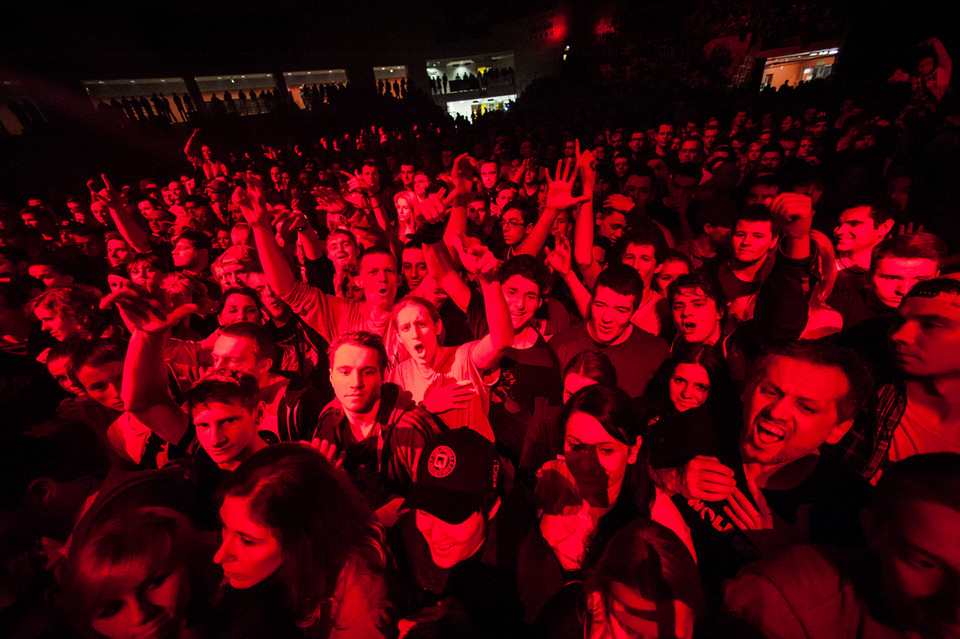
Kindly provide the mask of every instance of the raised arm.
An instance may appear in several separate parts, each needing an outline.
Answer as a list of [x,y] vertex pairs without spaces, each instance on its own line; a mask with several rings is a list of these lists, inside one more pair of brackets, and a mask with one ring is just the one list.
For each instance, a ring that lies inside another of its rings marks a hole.
[[184,152],[190,162],[196,164],[198,160],[201,160],[200,156],[193,150],[193,142],[200,130],[199,128],[195,128],[185,145]]
[[479,371],[486,372],[496,367],[505,352],[513,344],[514,332],[507,305],[501,291],[499,279],[496,273],[500,265],[489,249],[480,243],[463,249],[461,259],[468,271],[476,274],[483,296],[489,333],[479,340],[473,350],[473,361]]
[[567,285],[576,304],[582,318],[587,318],[592,295],[581,281],[572,267],[572,261],[569,241],[565,238],[559,238],[555,250],[546,249],[547,265],[560,274],[563,280]]
[[272,214],[265,203],[259,178],[249,173],[246,178],[247,189],[236,188],[232,201],[240,208],[244,218],[250,226],[253,233],[259,258],[264,269],[264,273],[271,288],[280,296],[290,295],[297,281],[283,251],[276,240],[271,222]]
[[168,443],[176,444],[181,441],[188,428],[188,417],[173,400],[169,392],[167,369],[164,354],[167,336],[171,327],[198,308],[194,305],[186,305],[167,312],[164,302],[147,299],[145,290],[137,286],[125,285],[121,290],[104,297],[101,303],[102,308],[115,304],[124,318],[125,323],[133,328],[124,363],[121,393],[125,409]]
[[418,212],[423,223],[420,227],[434,232],[421,234],[424,257],[429,273],[446,292],[461,311],[466,314],[471,295],[471,290],[458,273],[446,244],[442,239],[447,235],[440,236],[435,232],[443,224],[444,218],[443,202],[438,194],[433,194],[422,202]]
[[542,250],[551,231],[556,218],[562,210],[575,208],[591,196],[585,193],[575,199],[572,195],[572,187],[577,175],[580,156],[575,164],[564,167],[563,161],[558,161],[555,177],[551,177],[547,171],[545,176],[548,183],[548,188],[545,208],[530,233],[526,236],[517,249],[517,254],[527,254],[536,256]]
[[110,212],[111,217],[126,242],[138,253],[149,253],[152,249],[149,235],[145,230],[146,222],[142,215],[131,204],[127,196],[128,187],[124,187],[122,192],[116,190],[110,182],[106,175],[101,175],[105,188],[97,195],[98,199],[106,204]]

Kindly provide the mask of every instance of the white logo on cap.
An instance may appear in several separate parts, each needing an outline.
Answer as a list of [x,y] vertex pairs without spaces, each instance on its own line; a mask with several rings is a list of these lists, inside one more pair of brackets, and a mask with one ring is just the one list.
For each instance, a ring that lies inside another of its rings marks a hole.
[[453,450],[447,446],[438,446],[431,454],[428,460],[427,468],[430,475],[436,478],[444,478],[451,474],[455,468],[456,464],[456,456]]

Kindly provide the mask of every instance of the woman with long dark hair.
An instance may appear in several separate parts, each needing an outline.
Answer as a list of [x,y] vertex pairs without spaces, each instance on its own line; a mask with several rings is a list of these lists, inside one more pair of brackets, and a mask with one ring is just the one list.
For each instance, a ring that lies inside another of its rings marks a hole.
[[206,628],[205,637],[307,637],[316,638],[377,637],[391,635],[395,623],[387,597],[384,576],[387,561],[381,531],[361,494],[343,473],[333,467],[318,451],[302,443],[282,443],[259,451],[228,476],[223,487],[224,500],[220,509],[223,541],[213,560],[222,566],[227,584]]

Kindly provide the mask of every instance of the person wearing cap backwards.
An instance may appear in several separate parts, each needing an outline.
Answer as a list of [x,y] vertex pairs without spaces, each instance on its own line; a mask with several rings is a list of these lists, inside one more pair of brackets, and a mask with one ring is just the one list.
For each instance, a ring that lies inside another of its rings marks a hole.
[[503,489],[500,459],[493,444],[471,429],[455,429],[441,433],[428,442],[420,457],[414,484],[402,507],[410,510],[402,515],[388,536],[388,542],[395,557],[402,585],[398,605],[401,618],[399,629],[401,638],[412,632],[419,636],[458,636],[517,637],[526,636],[522,622],[522,610],[516,583],[516,558],[522,534],[514,534],[510,528],[523,520],[502,508]]

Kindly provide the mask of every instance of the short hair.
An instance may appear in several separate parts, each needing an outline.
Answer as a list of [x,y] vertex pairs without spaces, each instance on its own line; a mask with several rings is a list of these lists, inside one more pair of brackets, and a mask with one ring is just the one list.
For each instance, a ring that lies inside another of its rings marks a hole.
[[401,256],[403,251],[410,249],[423,250],[423,244],[421,240],[417,239],[413,239],[408,241],[402,246]]
[[624,254],[627,248],[632,245],[641,246],[650,246],[654,248],[656,264],[661,264],[669,249],[662,233],[657,229],[640,227],[632,230],[621,237],[618,243],[620,248],[618,254]]
[[185,398],[188,414],[192,415],[197,408],[213,403],[238,404],[248,408],[254,408],[258,402],[260,390],[255,376],[245,372],[220,368],[210,372],[185,393]]
[[871,272],[875,270],[881,259],[888,258],[911,259],[924,259],[931,260],[939,264],[947,255],[947,248],[944,242],[938,236],[925,232],[920,232],[909,234],[892,236],[880,242],[873,250],[871,260]]
[[505,204],[502,210],[502,215],[505,215],[508,210],[518,210],[521,214],[524,224],[527,225],[535,224],[538,218],[538,210],[534,204],[522,198],[514,198]]
[[702,272],[696,271],[676,278],[668,287],[668,300],[671,308],[677,296],[684,292],[700,290],[708,298],[714,301],[718,311],[725,314],[727,305],[727,298],[719,281],[714,277]]
[[724,197],[717,197],[707,200],[695,200],[690,203],[688,213],[695,221],[695,229],[698,233],[702,232],[704,224],[709,224],[714,227],[723,227],[732,229],[735,225],[735,221],[740,213],[740,209],[732,199]]
[[67,373],[73,382],[82,387],[77,376],[79,370],[86,366],[96,367],[109,362],[124,362],[128,343],[119,339],[94,339],[89,341],[82,340],[73,345],[66,368]]
[[372,255],[384,255],[389,257],[394,260],[395,265],[396,263],[396,257],[393,252],[379,245],[374,245],[367,248],[363,249],[359,256],[358,264],[362,264],[365,257]]
[[562,380],[571,374],[576,374],[600,384],[612,387],[617,387],[617,372],[609,358],[603,352],[588,350],[581,352],[572,358],[563,369]]
[[350,230],[343,228],[338,228],[329,232],[329,233],[324,241],[329,241],[333,237],[337,235],[342,235],[357,248],[358,244],[356,237]]
[[842,422],[853,418],[865,408],[874,388],[874,378],[864,360],[852,349],[837,346],[818,340],[802,340],[766,350],[755,362],[748,378],[747,387],[750,388],[757,384],[767,368],[775,357],[785,357],[806,363],[814,366],[832,368],[840,371],[848,381],[847,393],[837,401],[838,420]]
[[378,356],[378,361],[381,372],[386,370],[388,363],[388,356],[382,338],[378,335],[365,331],[356,331],[342,334],[331,343],[327,351],[329,366],[332,370],[334,363],[335,355],[341,346],[348,344],[369,349],[375,351]]
[[219,329],[220,336],[227,336],[246,339],[254,343],[257,357],[261,359],[270,359],[277,363],[276,356],[276,352],[277,348],[275,340],[268,329],[262,325],[249,322],[239,322]]
[[498,272],[499,280],[501,284],[513,276],[518,275],[534,283],[538,288],[540,297],[545,297],[549,291],[550,283],[550,275],[543,262],[530,255],[523,254],[511,257],[501,264]]
[[396,323],[400,312],[407,307],[412,306],[418,306],[426,310],[431,319],[435,324],[441,321],[440,314],[434,305],[424,298],[413,295],[409,295],[395,305],[393,309],[391,321],[396,329],[397,327]]
[[919,282],[904,296],[904,299],[911,298],[932,298],[944,293],[960,294],[960,279],[952,277],[941,277]]
[[785,153],[783,148],[778,142],[772,141],[762,146],[760,150],[761,156],[766,153],[777,153],[784,157]]
[[633,267],[621,264],[610,264],[597,277],[595,284],[594,297],[599,287],[605,287],[620,295],[630,295],[634,297],[634,308],[638,308],[643,296],[644,286],[642,278]]
[[898,206],[892,198],[885,196],[851,200],[843,209],[844,210],[861,207],[867,208],[869,212],[869,216],[873,222],[875,229],[883,223],[887,221],[895,221],[895,213],[898,209]]
[[873,492],[871,510],[878,524],[882,525],[897,517],[896,506],[912,502],[923,502],[940,504],[960,513],[960,454],[949,452],[914,455],[890,465],[882,474]]
[[769,222],[771,225],[771,231],[775,236],[774,222],[770,210],[764,204],[751,204],[740,209],[734,220],[734,228],[736,227],[736,223],[741,221],[750,222]]
[[224,291],[220,299],[218,314],[222,314],[230,296],[235,294],[247,296],[252,299],[257,307],[258,311],[263,311],[262,304],[259,294],[253,289],[246,286],[235,286]]
[[171,273],[174,269],[172,264],[169,260],[162,256],[157,255],[153,253],[146,253],[144,254],[137,254],[128,262],[126,266],[128,273],[131,273],[135,266],[148,266],[156,269],[164,273]]
[[176,239],[176,241],[184,240],[188,240],[196,250],[211,250],[212,246],[211,239],[207,234],[193,230],[184,230]]

